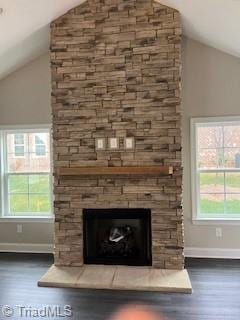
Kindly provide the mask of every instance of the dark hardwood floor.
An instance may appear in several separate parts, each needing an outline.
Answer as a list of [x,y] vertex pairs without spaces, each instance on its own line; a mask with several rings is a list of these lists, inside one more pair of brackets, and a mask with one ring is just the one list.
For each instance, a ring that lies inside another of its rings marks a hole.
[[[46,288],[41,288],[37,287],[37,281],[45,272],[52,263],[52,257],[49,255],[35,254],[16,254],[0,253],[0,319],[5,319],[1,312],[2,305],[9,305],[15,309],[15,314],[10,319],[23,319],[16,310],[16,305],[27,306],[34,308],[40,308],[45,305],[56,306],[72,305],[73,315],[70,319],[91,320],[107,320],[110,314],[122,305],[129,303],[141,303],[165,314],[168,320],[240,320],[240,261],[234,260],[187,259],[186,263],[192,283],[194,291],[192,295],[186,294],[163,294],[152,292],[108,291],[102,290],[72,289]],[[48,319],[61,319],[61,317],[55,316]],[[36,320],[42,317],[35,317]]]

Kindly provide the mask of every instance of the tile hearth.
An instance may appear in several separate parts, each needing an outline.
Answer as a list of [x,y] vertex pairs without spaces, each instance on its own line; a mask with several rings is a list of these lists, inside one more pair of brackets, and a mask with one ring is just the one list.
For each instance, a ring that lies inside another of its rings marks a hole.
[[58,267],[53,265],[39,281],[37,285],[44,287],[55,287],[101,289],[107,289],[152,291],[167,292],[192,293],[192,287],[187,270],[170,270],[156,269],[148,267],[111,266],[101,265],[85,265],[82,267]]

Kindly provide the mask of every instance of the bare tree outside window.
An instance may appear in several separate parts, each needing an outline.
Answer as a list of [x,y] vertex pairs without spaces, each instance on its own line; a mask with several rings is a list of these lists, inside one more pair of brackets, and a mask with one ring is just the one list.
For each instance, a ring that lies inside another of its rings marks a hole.
[[194,159],[196,160],[196,171],[192,173],[195,177],[195,190],[197,190],[196,201],[197,205],[195,206],[199,217],[207,218],[228,217],[240,217],[240,123],[239,120],[235,122],[199,122],[195,121],[192,126],[192,130],[195,132],[196,144]]

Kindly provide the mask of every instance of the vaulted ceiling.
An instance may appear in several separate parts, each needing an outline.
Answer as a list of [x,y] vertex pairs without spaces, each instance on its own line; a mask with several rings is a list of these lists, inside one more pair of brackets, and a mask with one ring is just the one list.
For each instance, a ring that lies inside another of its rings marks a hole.
[[[47,51],[49,44],[49,23],[56,18],[72,8],[83,2],[85,0],[42,0],[38,1],[28,0],[0,0],[0,8],[4,9],[0,16],[0,79],[6,76],[13,71]],[[188,37],[196,40],[232,55],[240,57],[240,0],[210,0],[206,1],[200,0],[160,0],[161,3],[177,9],[181,12],[183,21],[184,34]]]
[[183,24],[184,32],[186,36],[200,42],[235,56],[240,57],[240,0],[162,0],[161,3],[177,9],[181,12]]

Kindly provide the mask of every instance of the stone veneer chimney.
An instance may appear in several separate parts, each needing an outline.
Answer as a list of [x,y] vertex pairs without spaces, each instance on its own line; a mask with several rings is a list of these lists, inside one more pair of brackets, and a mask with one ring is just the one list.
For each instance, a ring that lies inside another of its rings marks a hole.
[[[70,11],[52,23],[51,28],[52,111],[53,117],[53,140],[55,185],[54,189],[55,199],[55,265],[80,266],[83,262],[82,214],[83,208],[150,208],[152,217],[152,267],[171,269],[182,269],[184,265],[183,248],[183,219],[181,207],[182,197],[180,81],[181,53],[181,29],[179,12],[150,0],[89,0]],[[173,175],[161,177],[157,176],[111,176],[81,176],[64,177],[59,172],[59,168],[126,166],[160,166],[162,165],[173,166],[174,170]],[[108,150],[100,151],[95,149],[95,138],[119,137],[120,147],[115,151]],[[126,151],[124,147],[124,137],[135,137],[135,149]]]

